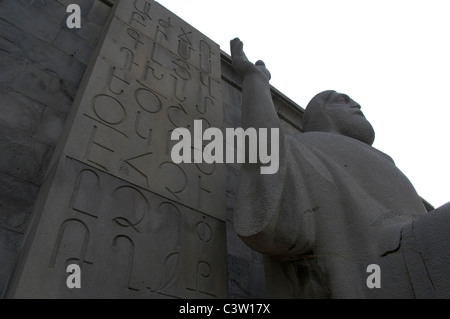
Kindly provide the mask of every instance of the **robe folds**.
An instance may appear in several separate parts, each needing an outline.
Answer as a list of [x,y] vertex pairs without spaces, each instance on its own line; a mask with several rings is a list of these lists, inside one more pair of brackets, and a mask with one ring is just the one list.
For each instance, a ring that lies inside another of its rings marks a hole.
[[[286,135],[280,141],[280,164],[278,173],[262,175],[257,164],[246,163],[242,165],[235,211],[234,224],[237,233],[246,244],[256,250],[293,266],[298,286],[296,296],[302,298],[423,298],[450,297],[449,251],[450,207],[427,213],[422,200],[407,177],[397,168],[390,157],[369,145],[345,136],[322,132],[308,132],[294,136]],[[369,288],[367,267],[373,264],[380,266],[381,288]],[[433,231],[437,226],[438,234]]]

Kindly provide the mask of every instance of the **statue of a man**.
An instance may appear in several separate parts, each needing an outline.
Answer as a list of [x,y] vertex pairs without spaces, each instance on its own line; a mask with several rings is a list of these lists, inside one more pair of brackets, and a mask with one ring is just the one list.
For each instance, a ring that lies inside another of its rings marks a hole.
[[[390,157],[371,146],[374,140],[374,130],[361,111],[360,105],[344,94],[329,90],[318,94],[309,102],[304,112],[303,133],[284,135],[272,99],[269,82],[270,74],[261,60],[254,64],[246,58],[241,41],[237,38],[231,41],[232,66],[243,79],[242,96],[242,127],[280,128],[279,148],[280,160],[278,172],[272,175],[260,174],[259,163],[246,163],[242,165],[235,211],[234,224],[237,233],[246,244],[256,250],[285,262],[295,263],[298,286],[297,296],[303,298],[450,298],[450,203],[427,213],[422,200],[408,179],[395,165]],[[378,268],[378,287],[369,283],[373,264]]]

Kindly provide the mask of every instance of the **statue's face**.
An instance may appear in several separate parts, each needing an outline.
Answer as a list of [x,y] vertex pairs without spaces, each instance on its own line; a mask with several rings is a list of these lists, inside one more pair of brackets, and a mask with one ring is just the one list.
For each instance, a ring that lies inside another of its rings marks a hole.
[[372,125],[367,120],[362,112],[359,104],[354,101],[348,96],[344,94],[336,92],[332,92],[324,105],[324,110],[323,110],[329,119],[332,125],[332,130],[336,133],[351,137],[361,141],[370,145],[373,143],[375,135]]

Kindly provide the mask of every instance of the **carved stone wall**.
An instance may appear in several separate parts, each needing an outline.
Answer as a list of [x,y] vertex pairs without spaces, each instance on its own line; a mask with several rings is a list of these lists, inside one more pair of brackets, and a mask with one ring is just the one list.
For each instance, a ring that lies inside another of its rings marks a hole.
[[70,1],[42,0],[2,0],[0,4],[0,80],[0,186],[0,292],[5,286],[7,279],[13,268],[17,253],[28,225],[32,210],[56,144],[59,139],[81,81],[112,7],[99,0],[91,0],[75,1],[81,5],[82,28],[70,30],[66,27],[66,8]]
[[[41,52],[35,63],[30,63],[30,52],[24,57],[25,69],[30,68],[27,80],[10,98],[15,107],[8,107],[6,115],[39,106],[43,109],[32,114],[26,123],[13,122],[12,115],[5,120],[7,133],[23,131],[35,116],[45,123],[34,129],[28,144],[32,149],[48,148],[39,162],[39,169],[31,172],[33,183],[24,183],[22,178],[14,174],[12,164],[2,166],[2,177],[8,185],[21,185],[19,195],[3,193],[3,201],[9,203],[9,210],[0,216],[10,224],[16,219],[22,219],[20,228],[0,227],[0,253],[2,260],[0,291],[13,268],[13,276],[4,292],[6,297],[70,298],[76,297],[139,298],[257,298],[267,296],[266,274],[262,256],[248,248],[235,234],[232,224],[232,216],[239,164],[172,163],[170,155],[172,129],[186,126],[192,133],[194,119],[201,119],[204,127],[240,127],[240,80],[232,70],[228,56],[211,40],[154,1],[117,1],[112,9],[102,1],[82,1],[83,27],[78,32],[63,28],[66,1],[6,1],[0,2],[0,18],[6,18],[5,11],[24,16],[35,10],[37,24],[53,8],[59,10],[57,31],[51,40],[35,40]],[[298,130],[302,112],[299,107],[273,88],[273,99],[286,130]],[[68,289],[66,285],[66,265],[75,263],[81,267],[82,289]],[[13,43],[19,48],[27,47],[29,38],[42,35],[31,30],[31,26],[22,26],[15,42],[6,36],[1,45]],[[89,67],[73,79],[70,66],[79,62],[85,66],[90,59]],[[61,56],[67,65],[52,66],[52,49]],[[54,108],[65,105],[70,114],[58,117],[52,113]],[[22,51],[12,46],[7,58],[16,59]],[[99,27],[89,27],[95,21],[101,21],[105,29],[100,38]],[[81,39],[91,32],[92,39],[88,47]],[[49,146],[40,146],[38,140],[52,140]],[[19,243],[23,243],[14,267]],[[16,167],[27,168],[26,164],[18,162]],[[12,138],[5,145],[15,145]],[[20,237],[28,226],[25,238]],[[15,152],[10,159],[19,158]]]

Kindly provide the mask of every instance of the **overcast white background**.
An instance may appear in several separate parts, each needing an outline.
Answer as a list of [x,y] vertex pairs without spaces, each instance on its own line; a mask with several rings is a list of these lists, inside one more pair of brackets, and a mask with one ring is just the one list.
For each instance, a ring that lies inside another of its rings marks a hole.
[[398,166],[411,181],[420,195],[436,207],[450,201],[450,152],[449,148],[450,130],[449,120],[450,108],[450,1],[446,0],[389,0],[366,1],[362,0],[309,0],[280,0],[276,1],[260,0],[158,0],[161,4],[220,45],[221,49],[230,55],[229,40],[238,36],[244,43],[244,49],[251,62],[262,58],[272,75],[271,84],[303,108],[315,94],[328,89],[333,89],[348,94],[362,106],[362,110],[375,129],[376,135],[374,146],[392,157]]

